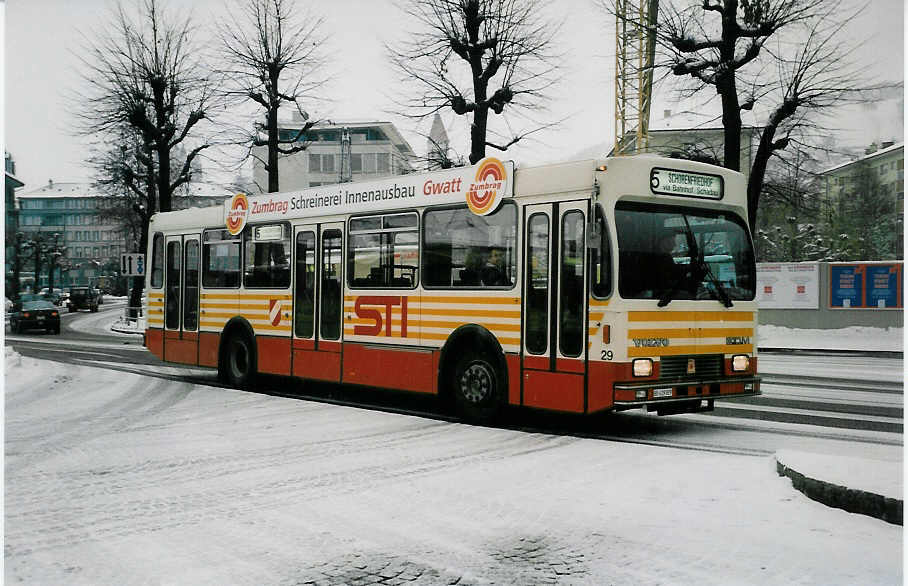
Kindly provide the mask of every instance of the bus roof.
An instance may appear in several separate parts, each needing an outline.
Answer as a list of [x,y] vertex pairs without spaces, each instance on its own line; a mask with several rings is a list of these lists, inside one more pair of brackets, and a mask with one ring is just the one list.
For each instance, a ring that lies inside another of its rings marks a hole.
[[[325,185],[298,191],[235,196],[219,206],[158,213],[152,219],[157,226],[179,229],[226,226],[229,214],[244,216],[242,223],[373,212],[416,208],[430,205],[468,202],[475,213],[483,214],[493,212],[504,198],[575,194],[580,198],[600,193],[600,199],[633,196],[671,200],[676,204],[683,200],[699,205],[731,207],[746,210],[746,186],[743,174],[704,163],[649,155],[637,155],[567,162],[515,169],[513,162],[488,158],[473,166],[383,178],[374,181]],[[243,229],[234,225],[235,234]]]

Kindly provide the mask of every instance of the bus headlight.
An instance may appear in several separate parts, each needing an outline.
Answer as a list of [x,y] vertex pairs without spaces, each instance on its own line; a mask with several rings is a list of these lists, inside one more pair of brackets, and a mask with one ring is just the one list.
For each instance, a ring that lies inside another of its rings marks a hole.
[[647,377],[652,375],[653,369],[653,361],[648,358],[639,358],[633,360],[632,364],[633,366],[633,376],[638,377]]
[[749,355],[736,355],[732,357],[732,372],[743,372],[748,370],[749,366]]

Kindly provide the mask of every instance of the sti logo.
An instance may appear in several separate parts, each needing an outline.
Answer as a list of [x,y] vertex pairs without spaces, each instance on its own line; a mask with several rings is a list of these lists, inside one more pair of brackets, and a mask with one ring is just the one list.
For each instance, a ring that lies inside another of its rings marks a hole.
[[507,178],[506,168],[501,161],[493,157],[487,157],[481,161],[475,176],[475,183],[471,183],[467,189],[466,200],[471,211],[477,215],[488,215],[497,209],[502,200],[500,196],[504,189]]
[[232,199],[226,217],[226,225],[228,232],[232,235],[236,235],[243,231],[246,224],[249,207],[249,202],[246,194],[238,193]]

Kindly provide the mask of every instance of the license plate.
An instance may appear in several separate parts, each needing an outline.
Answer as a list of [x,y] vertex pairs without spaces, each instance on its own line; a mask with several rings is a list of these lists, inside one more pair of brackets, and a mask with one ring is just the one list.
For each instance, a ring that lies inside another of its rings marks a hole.
[[653,398],[663,398],[672,397],[672,388],[657,388],[653,390]]
[[42,321],[46,318],[43,316],[39,316],[41,315],[37,316],[37,319],[38,321]]

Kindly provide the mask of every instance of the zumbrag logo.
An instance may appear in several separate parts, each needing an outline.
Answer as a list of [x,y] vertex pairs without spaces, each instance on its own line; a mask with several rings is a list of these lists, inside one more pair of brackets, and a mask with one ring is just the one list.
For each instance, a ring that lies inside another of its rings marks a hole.
[[507,173],[504,164],[496,158],[488,157],[480,162],[475,177],[475,183],[470,184],[466,194],[466,201],[471,211],[477,215],[487,215],[495,211],[503,199],[501,196],[507,180]]
[[226,226],[230,235],[238,235],[245,227],[249,210],[249,202],[246,194],[238,193],[232,198],[226,218]]

